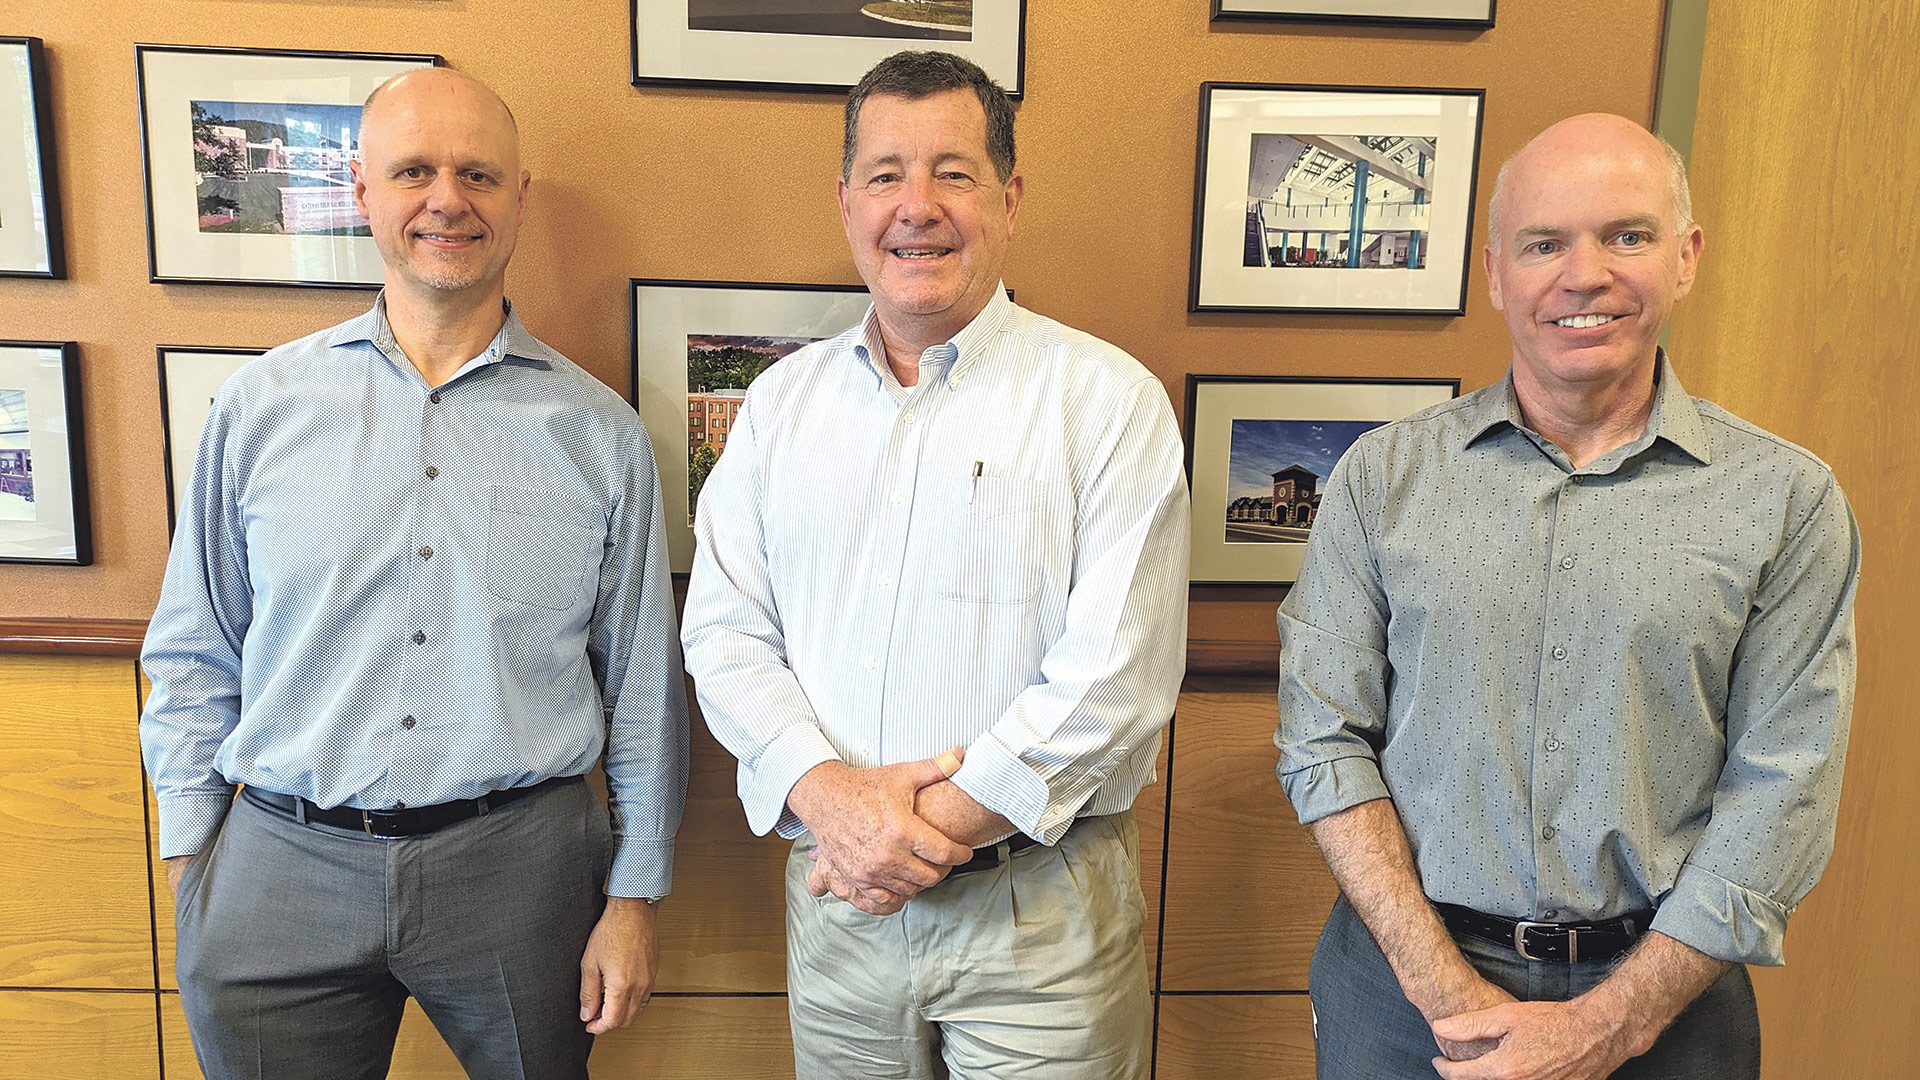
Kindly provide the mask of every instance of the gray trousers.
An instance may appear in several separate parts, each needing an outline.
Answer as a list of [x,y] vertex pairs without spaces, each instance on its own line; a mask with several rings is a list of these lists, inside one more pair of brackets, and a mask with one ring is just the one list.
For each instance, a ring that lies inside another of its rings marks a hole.
[[789,1004],[799,1080],[927,1080],[952,1076],[974,1080],[1146,1080],[1151,1059],[1151,1003],[1141,930],[1145,910],[1138,873],[1138,831],[1131,811],[1077,822],[1056,847],[1030,847],[995,868],[952,877],[919,895],[894,916],[873,917],[830,895],[816,899],[806,891],[810,835],[795,844],[787,866]]
[[[1312,957],[1309,981],[1316,1026],[1317,1080],[1390,1080],[1436,1077],[1431,1062],[1439,1053],[1425,1018],[1409,1003],[1378,944],[1344,897],[1338,898]],[[1760,1029],[1751,983],[1744,966],[1735,966],[1686,1008],[1646,1054],[1632,1059],[1612,1074],[1612,1080],[1758,1080]],[[1526,961],[1510,950],[1465,937],[1457,939],[1466,958],[1491,982],[1522,1000],[1569,1000],[1602,981],[1611,971],[1613,960],[1567,963]]]
[[602,889],[613,849],[608,816],[597,795],[578,782],[559,784],[491,812],[423,836],[394,840],[308,823],[240,796],[211,844],[189,863],[177,895],[178,978],[199,1064],[208,1080],[371,1080],[386,1076],[406,998],[414,996],[473,1080],[562,1080],[585,1077],[591,1041],[578,1017],[579,961],[604,904]]

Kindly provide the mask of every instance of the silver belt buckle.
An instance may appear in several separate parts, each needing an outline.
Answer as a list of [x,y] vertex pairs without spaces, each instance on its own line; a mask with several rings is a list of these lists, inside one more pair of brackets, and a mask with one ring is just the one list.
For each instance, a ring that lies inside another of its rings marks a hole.
[[361,814],[363,821],[363,827],[369,836],[376,836],[373,829],[371,814],[370,810],[366,809],[362,809]]
[[[1525,936],[1527,930],[1534,927],[1547,928],[1558,928],[1552,923],[1524,920],[1515,923],[1513,935],[1513,946],[1517,954],[1527,960],[1537,962],[1547,962],[1545,958],[1534,956],[1527,951]],[[1578,960],[1578,931],[1566,928],[1569,954],[1566,961],[1570,963]]]

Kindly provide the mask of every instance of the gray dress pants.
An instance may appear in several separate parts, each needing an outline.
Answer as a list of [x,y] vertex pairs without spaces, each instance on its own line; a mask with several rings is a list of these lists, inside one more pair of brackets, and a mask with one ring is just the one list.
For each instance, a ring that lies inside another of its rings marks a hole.
[[[1431,1062],[1439,1053],[1425,1018],[1408,1002],[1375,939],[1343,896],[1338,898],[1312,958],[1309,983],[1316,1024],[1317,1080],[1429,1080],[1437,1076]],[[1634,1058],[1612,1074],[1612,1080],[1758,1080],[1760,1031],[1752,986],[1744,966],[1735,966],[1683,1011],[1647,1054]],[[1612,960],[1573,963],[1535,962],[1469,937],[1458,940],[1465,956],[1488,980],[1522,1000],[1568,1000],[1598,984],[1611,971]]]
[[406,998],[414,997],[474,1080],[564,1080],[585,1077],[591,1041],[578,1017],[579,960],[600,913],[613,844],[606,809],[585,783],[561,783],[488,813],[422,836],[390,840],[306,822],[240,795],[212,843],[188,865],[177,895],[178,978],[199,1064],[208,1080],[367,1080],[386,1076]]

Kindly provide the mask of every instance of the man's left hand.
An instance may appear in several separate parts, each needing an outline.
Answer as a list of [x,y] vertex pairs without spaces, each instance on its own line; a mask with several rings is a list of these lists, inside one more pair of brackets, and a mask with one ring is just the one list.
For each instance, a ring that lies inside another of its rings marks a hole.
[[1434,1058],[1434,1069],[1446,1080],[1603,1080],[1634,1054],[1631,1041],[1621,1027],[1595,1015],[1589,1005],[1577,1000],[1569,1002],[1517,1002],[1437,1020],[1432,1025],[1433,1035],[1447,1043],[1460,1044],[1497,1039],[1498,1047],[1470,1061],[1451,1061],[1444,1057]]
[[589,1034],[600,1035],[628,1025],[640,1008],[645,1007],[651,994],[658,964],[658,950],[654,906],[641,899],[609,896],[604,913],[591,934],[581,959],[580,1016]]

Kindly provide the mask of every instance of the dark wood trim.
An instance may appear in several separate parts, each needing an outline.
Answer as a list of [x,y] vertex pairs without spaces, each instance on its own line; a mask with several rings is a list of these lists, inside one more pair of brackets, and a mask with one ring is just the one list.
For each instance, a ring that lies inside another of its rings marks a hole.
[[[96,656],[136,657],[148,624],[140,620],[92,620],[45,618],[0,618],[0,652]],[[1188,642],[1187,669],[1189,675],[1276,676],[1279,652],[1278,642],[1237,639],[1195,639]]]
[[40,618],[0,618],[0,654],[14,653],[51,654],[77,656],[136,657],[147,628],[146,622],[139,620],[95,620]]
[[1277,679],[1280,647],[1278,641],[1261,641],[1241,639],[1190,639],[1187,648],[1187,675],[1215,675],[1248,676]]

